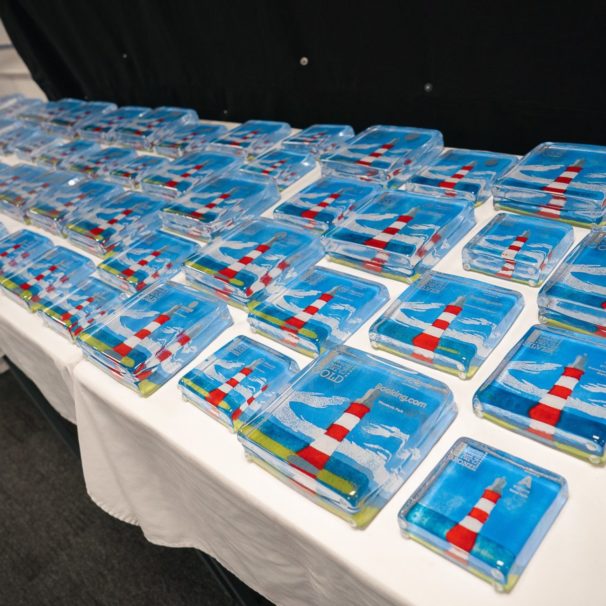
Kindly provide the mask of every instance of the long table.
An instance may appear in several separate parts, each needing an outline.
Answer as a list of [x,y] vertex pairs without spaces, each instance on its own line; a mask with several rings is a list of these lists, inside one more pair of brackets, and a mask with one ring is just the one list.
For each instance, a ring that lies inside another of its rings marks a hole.
[[[606,483],[603,470],[476,418],[471,409],[472,395],[529,326],[537,322],[536,289],[512,283],[508,286],[522,293],[527,305],[515,324],[473,379],[464,381],[407,361],[403,364],[445,382],[453,390],[460,414],[437,445],[367,529],[357,531],[247,461],[234,434],[181,398],[177,385],[179,377],[237,334],[252,335],[244,312],[231,308],[234,324],[192,362],[152,396],[145,400],[81,358],[80,349],[56,335],[36,317],[0,296],[0,347],[34,382],[62,415],[77,423],[86,487],[92,499],[110,515],[140,526],[150,542],[173,547],[196,547],[216,558],[243,581],[279,605],[372,604],[475,606],[546,604],[563,605],[573,602],[599,603],[601,592],[601,575],[606,566],[606,553],[601,542],[606,535]],[[459,436],[470,436],[564,475],[569,482],[570,498],[510,596],[503,596],[467,572],[399,534],[396,512]],[[436,266],[437,270],[503,285],[502,281],[464,272],[461,263],[462,241]],[[495,214],[489,201],[476,211],[477,225],[463,241],[473,236]],[[371,352],[367,329],[379,312],[346,343]],[[310,360],[262,337],[254,337],[293,357],[303,367]],[[407,286],[390,280],[382,280],[393,299]],[[23,226],[0,215],[0,219],[12,230]],[[292,191],[317,177],[317,172],[298,183]],[[383,357],[402,363],[396,356],[381,352]],[[586,231],[575,229],[576,243]],[[343,269],[323,259],[321,265]]]

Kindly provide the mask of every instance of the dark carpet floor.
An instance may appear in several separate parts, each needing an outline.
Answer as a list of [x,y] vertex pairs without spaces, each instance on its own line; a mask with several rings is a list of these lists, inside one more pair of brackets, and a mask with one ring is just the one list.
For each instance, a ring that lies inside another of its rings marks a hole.
[[235,603],[206,568],[194,550],[159,548],[147,542],[139,529],[111,518],[95,506],[86,494],[79,459],[69,451],[29,400],[11,373],[0,374],[0,606],[36,605],[71,606],[102,605],[230,605]]

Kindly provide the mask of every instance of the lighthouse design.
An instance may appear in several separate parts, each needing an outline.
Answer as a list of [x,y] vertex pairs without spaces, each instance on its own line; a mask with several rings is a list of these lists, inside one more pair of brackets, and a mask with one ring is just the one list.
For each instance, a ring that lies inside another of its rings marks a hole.
[[159,268],[152,273],[147,275],[146,278],[137,283],[136,290],[139,291],[145,289],[149,285],[150,281],[154,282],[153,281],[159,278],[163,271],[169,271],[173,266],[173,262],[169,260],[165,263]]
[[483,494],[466,516],[446,533],[446,540],[454,546],[451,552],[454,555],[466,559],[476,543],[477,538],[501,497],[506,483],[506,477],[497,477],[483,492]]
[[380,272],[389,258],[388,253],[384,250],[395,236],[405,227],[409,224],[416,214],[418,209],[414,207],[405,214],[399,215],[395,221],[393,222],[381,232],[366,240],[364,244],[381,250],[372,259],[364,263],[364,267],[372,271]]
[[261,361],[258,359],[244,366],[235,374],[226,381],[219,387],[211,391],[207,394],[205,399],[214,406],[217,407],[224,401],[231,391],[237,388],[244,379],[252,374]]
[[450,190],[454,189],[462,179],[466,178],[469,172],[473,170],[475,166],[475,162],[471,162],[459,168],[454,174],[447,178],[441,181],[438,185],[442,188]]
[[253,138],[259,134],[259,130],[253,130],[239,137],[233,137],[226,141],[226,144],[231,146],[240,147],[246,142]]
[[203,163],[199,163],[192,166],[182,173],[177,176],[167,180],[165,183],[166,187],[174,188],[178,186],[179,183],[187,179],[200,170],[208,163],[203,161]]
[[[44,290],[48,288],[48,284],[46,282],[47,278],[53,273],[60,268],[56,265],[52,265],[42,272],[34,277],[34,281]],[[33,285],[29,282],[25,282],[20,285],[21,289],[27,291],[31,289]]]
[[459,296],[451,303],[446,305],[436,320],[421,333],[416,336],[412,339],[413,348],[413,357],[426,362],[432,362],[435,356],[435,352],[444,333],[449,327],[452,322],[462,311],[465,301],[465,296]]
[[264,274],[246,290],[246,295],[250,297],[267,287],[276,278],[290,267],[289,263],[284,259],[276,263],[278,264]]
[[172,343],[167,346],[161,347],[155,354],[155,361],[147,366],[141,365],[141,368],[135,371],[136,378],[140,381],[147,379],[154,373],[157,367],[175,355],[189,343],[190,343],[195,336],[200,333],[202,329],[200,328],[194,332],[190,333],[189,334],[183,330]]
[[218,273],[217,277],[229,280],[235,278],[237,274],[265,253],[269,251],[274,243],[286,235],[282,232],[280,232],[271,237],[269,240],[263,243],[259,244],[252,250],[235,262],[217,272]]
[[166,312],[163,312],[159,314],[149,323],[143,328],[138,331],[121,343],[113,347],[114,351],[123,357],[127,356],[133,349],[170,320],[172,316],[181,306],[179,305],[175,305]]
[[69,322],[76,314],[86,308],[95,301],[95,296],[88,296],[84,301],[77,305],[73,307],[66,312],[61,315],[61,320],[65,322]]
[[252,404],[257,398],[257,397],[268,389],[269,385],[267,383],[264,384],[256,395],[254,394],[249,397],[240,407],[233,412],[232,417],[232,421],[236,422],[242,415]]
[[377,388],[373,387],[366,392],[363,397],[351,403],[336,421],[331,424],[322,435],[293,455],[288,457],[288,463],[308,476],[316,478],[319,472],[324,469],[333,454],[339,447],[341,443],[371,410],[380,392]]
[[234,191],[233,189],[226,192],[220,194],[209,202],[198,208],[190,213],[190,216],[195,219],[202,219],[207,212],[214,209],[232,196]]
[[365,166],[370,166],[379,159],[383,156],[396,145],[397,141],[398,140],[394,139],[390,141],[385,143],[378,147],[371,153],[357,160],[356,163]]
[[302,143],[311,144],[315,143],[328,134],[326,131],[319,131],[310,135],[302,136],[295,136],[293,139]]
[[539,403],[529,409],[530,424],[529,431],[543,437],[552,439],[555,429],[560,419],[563,408],[584,373],[587,360],[587,354],[581,354],[576,357],[572,363],[564,368],[559,378],[547,393],[540,399]]
[[146,266],[155,259],[161,256],[167,247],[166,246],[156,250],[155,250],[150,253],[143,258],[137,261],[129,267],[124,269],[121,273],[127,277],[132,277],[137,271]]
[[327,196],[321,201],[310,208],[305,210],[301,213],[301,217],[312,220],[316,218],[319,213],[323,211],[341,197],[342,193],[341,191],[337,191],[332,193]]
[[283,330],[293,333],[298,333],[315,315],[321,311],[323,307],[331,301],[334,297],[338,288],[336,287],[320,294],[311,304],[287,319],[282,327]]
[[548,186],[542,187],[543,191],[553,194],[549,202],[539,208],[539,215],[551,218],[559,218],[566,201],[565,192],[570,184],[579,174],[583,167],[583,159],[578,159],[572,164],[567,166],[563,172],[552,182]]
[[6,258],[8,255],[13,253],[21,248],[22,244],[21,243],[17,243],[13,245],[4,250],[4,251],[0,252],[0,258]]
[[529,237],[529,231],[524,231],[522,234],[518,235],[508,248],[504,250],[501,256],[505,261],[500,271],[496,275],[499,277],[506,279],[511,279],[513,275],[516,265],[515,259],[519,252],[527,242]]
[[112,227],[117,224],[123,219],[127,217],[133,213],[133,209],[124,209],[119,211],[115,216],[108,220],[103,221],[89,231],[95,237],[99,236]]
[[261,171],[261,174],[265,175],[269,175],[277,170],[281,167],[286,163],[286,159],[280,159],[269,166],[265,168]]

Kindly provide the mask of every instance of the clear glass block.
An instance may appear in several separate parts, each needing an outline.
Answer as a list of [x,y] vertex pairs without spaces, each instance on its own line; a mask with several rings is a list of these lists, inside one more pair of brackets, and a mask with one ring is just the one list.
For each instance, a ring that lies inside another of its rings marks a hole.
[[106,182],[97,180],[84,180],[71,185],[61,185],[53,187],[49,190],[37,195],[33,202],[26,211],[26,219],[33,224],[57,235],[63,235],[63,230],[73,213],[77,212],[88,206],[101,206],[105,201],[123,194],[122,187]]
[[399,187],[413,174],[417,166],[430,161],[441,152],[443,145],[443,135],[436,130],[411,128],[407,127],[377,125],[368,128],[349,141],[346,146],[321,158],[323,174],[350,177],[379,183],[384,186]]
[[281,146],[286,149],[303,153],[308,153],[316,157],[326,153],[330,153],[335,151],[344,145],[354,137],[354,131],[352,127],[348,125],[332,124],[315,124],[304,129],[286,139],[282,142]]
[[64,247],[57,246],[30,260],[27,264],[11,269],[4,269],[0,284],[5,294],[25,308],[34,312],[54,302],[74,288],[95,270],[94,264],[87,258]]
[[6,272],[16,272],[35,259],[41,256],[53,247],[51,240],[30,230],[23,229],[7,235],[5,234],[0,240],[0,278],[2,278]]
[[104,256],[119,248],[126,248],[139,238],[160,228],[159,211],[165,203],[164,200],[141,193],[128,192],[122,195],[105,201],[99,205],[91,205],[71,215],[63,230],[66,237],[74,244],[81,247],[95,255]]
[[336,177],[322,177],[281,203],[274,211],[273,216],[277,219],[286,221],[321,234],[325,233],[333,226],[343,221],[350,211],[357,208],[376,195],[382,190],[378,185],[355,180]]
[[243,165],[240,169],[244,172],[272,179],[281,191],[289,187],[314,169],[316,165],[314,158],[309,154],[305,154],[279,149],[270,151]]
[[134,294],[148,288],[158,282],[166,281],[180,271],[184,262],[191,256],[199,250],[198,245],[192,241],[165,233],[161,231],[157,231],[138,240],[131,245],[101,262],[98,266],[98,275],[103,281],[116,287],[129,294]]
[[460,438],[405,504],[398,515],[398,522],[404,535],[415,540],[491,584],[500,592],[508,592],[513,588],[568,498],[567,481],[561,476],[469,438]]
[[52,116],[44,125],[46,130],[50,132],[65,136],[72,137],[76,136],[76,130],[79,124],[93,120],[98,119],[98,117],[109,113],[117,109],[116,104],[108,102],[96,101],[92,102],[84,102],[79,106],[67,109]]
[[254,331],[279,342],[305,355],[314,357],[343,343],[365,323],[389,298],[387,290],[383,285],[325,268],[314,267],[299,278],[292,279],[284,288],[256,306],[249,313],[248,320]]
[[58,139],[56,143],[37,150],[31,154],[31,160],[39,165],[53,169],[60,168],[64,168],[73,161],[84,158],[89,154],[95,153],[101,150],[99,145],[90,141],[78,140],[62,143]]
[[220,124],[214,124],[202,122],[192,122],[178,127],[157,138],[154,142],[154,151],[159,154],[173,158],[179,157],[189,153],[205,150],[208,145],[222,135],[228,131],[227,126]]
[[542,322],[584,333],[606,338],[606,231],[597,230],[591,232],[575,247],[556,271],[540,290],[538,298],[539,316]]
[[29,123],[16,122],[12,127],[4,128],[0,133],[0,153],[7,155],[14,154],[15,146],[27,139],[42,132],[39,128]]
[[400,296],[370,328],[370,338],[372,346],[455,375],[462,379],[470,379],[501,340],[518,316],[524,306],[523,297],[514,291],[475,280],[434,272],[428,272],[403,292]]
[[270,179],[245,174],[236,170],[221,175],[215,178],[193,187],[191,191],[163,208],[161,215],[164,228],[176,233],[200,240],[209,240],[239,223],[243,223],[259,216],[279,200],[280,195],[275,183]]
[[431,162],[420,169],[408,182],[406,188],[410,191],[432,195],[450,197],[455,196],[467,199],[476,206],[486,201],[491,195],[492,187],[497,178],[512,167],[519,159],[514,155],[483,151],[452,148],[445,150]]
[[145,191],[155,194],[173,198],[185,195],[197,185],[240,166],[241,160],[237,155],[230,153],[222,153],[204,151],[187,154],[173,161],[165,159],[161,165],[155,169],[146,173],[140,181],[141,188]]
[[230,150],[240,155],[246,160],[260,155],[274,147],[292,132],[289,123],[260,120],[249,120],[226,133],[218,138],[207,147],[216,151]]
[[603,342],[600,338],[540,325],[531,328],[505,358],[494,372],[478,390],[474,397],[474,409],[476,414],[538,441],[598,465],[606,463],[606,439],[606,359]]
[[401,191],[389,191],[373,198],[357,209],[349,213],[348,217],[325,234],[323,240],[330,258],[336,262],[388,278],[404,281],[413,281],[445,255],[461,238],[467,234],[475,222],[473,207],[468,201],[456,198],[443,199]]
[[319,239],[309,233],[292,226],[266,219],[257,219],[222,235],[206,246],[198,255],[187,261],[184,267],[187,280],[194,285],[226,300],[231,304],[246,309],[274,292],[284,283],[302,273],[322,258],[324,252]]
[[574,235],[572,227],[539,218],[517,216],[500,212],[464,246],[462,254],[464,269],[481,273],[502,279],[534,286],[540,286],[559,263],[573,243]]
[[96,115],[80,123],[76,127],[76,134],[83,139],[102,143],[110,142],[113,129],[122,124],[124,124],[141,116],[151,110],[147,107],[137,106],[123,106],[107,113]]
[[257,414],[273,402],[299,370],[298,365],[290,358],[255,340],[245,336],[237,336],[181,378],[179,384],[184,399],[194,404],[234,432],[244,423],[248,422]]
[[67,141],[47,132],[35,130],[30,136],[26,136],[15,142],[12,146],[12,152],[20,159],[25,161],[34,162],[34,158],[45,149],[48,147],[62,145]]
[[75,184],[82,180],[82,176],[66,171],[50,171],[45,168],[24,164],[19,164],[10,167],[0,173],[0,211],[20,221],[24,221],[26,212],[42,192],[50,191],[53,186]]
[[107,147],[98,151],[75,157],[69,160],[63,161],[62,166],[68,170],[81,173],[91,178],[105,178],[111,170],[127,162],[134,160],[137,156],[134,151],[118,147]]
[[507,210],[518,213],[534,215],[586,227],[598,226],[606,223],[606,147],[564,143],[542,143],[531,151],[515,166],[497,181],[493,190],[495,208]]
[[153,393],[191,361],[231,324],[232,320],[226,305],[184,285],[169,282],[160,284],[129,299],[110,316],[82,331],[78,336],[78,342],[86,358],[120,382],[143,396],[148,396]]
[[302,371],[272,405],[241,427],[238,434],[248,457],[312,500],[360,528],[367,526],[425,457],[457,414],[452,394],[445,384],[387,361],[352,348],[341,346],[324,354]]
[[94,323],[105,317],[123,304],[127,297],[126,294],[98,279],[91,277],[80,283],[77,288],[71,290],[55,302],[38,310],[47,326],[68,339],[73,340],[86,328],[90,329]]
[[114,125],[108,135],[108,139],[117,144],[134,149],[147,150],[152,151],[155,139],[163,136],[169,131],[185,124],[198,121],[198,114],[192,109],[185,109],[176,107],[162,106],[148,111],[131,119],[121,121]]
[[164,160],[156,156],[148,155],[143,155],[133,158],[127,158],[125,162],[119,164],[107,171],[105,176],[108,180],[130,189],[140,189],[140,182],[143,177],[151,171],[157,169],[160,165],[164,164]]

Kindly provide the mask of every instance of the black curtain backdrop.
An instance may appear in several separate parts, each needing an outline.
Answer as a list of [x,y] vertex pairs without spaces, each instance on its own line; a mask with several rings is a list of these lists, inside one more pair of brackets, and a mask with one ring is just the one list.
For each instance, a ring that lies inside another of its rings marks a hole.
[[300,1],[258,0],[205,2],[201,0],[0,0],[0,13],[10,37],[38,83],[51,99],[68,96],[113,101],[119,104],[176,105],[195,108],[201,117],[239,121],[254,118],[285,120],[298,127],[319,122],[351,123],[357,131],[374,123],[434,127],[443,131],[446,145],[522,153],[543,140],[573,141],[606,144],[605,2],[552,2],[392,1],[358,2],[350,0]]

